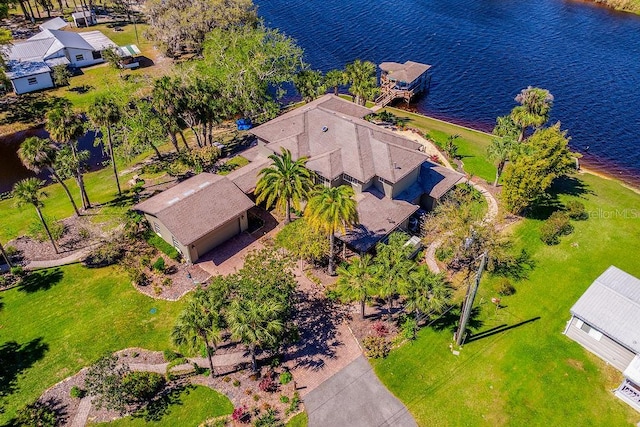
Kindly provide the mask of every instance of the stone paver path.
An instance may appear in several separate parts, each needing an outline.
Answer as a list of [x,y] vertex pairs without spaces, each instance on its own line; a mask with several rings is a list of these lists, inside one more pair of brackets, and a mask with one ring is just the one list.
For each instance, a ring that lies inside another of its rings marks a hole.
[[86,425],[87,421],[92,405],[92,401],[90,396],[87,396],[81,399],[77,413],[72,422],[70,427],[83,427]]
[[[487,212],[482,220],[482,223],[488,224],[494,221],[498,214],[498,205],[494,196],[481,185],[470,181],[468,181],[475,189],[481,193],[486,200],[488,208]],[[437,239],[428,246],[425,255],[425,260],[427,265],[432,272],[437,274],[441,272],[441,270],[437,263],[435,256],[435,252],[443,242],[443,239]]]
[[30,270],[38,269],[51,268],[75,263],[80,261],[90,254],[94,247],[95,246],[90,246],[79,250],[63,258],[58,259],[54,260],[30,261],[24,268]]
[[340,426],[359,427],[374,427],[378,426],[401,427],[416,427],[417,425],[405,406],[382,385],[364,356],[360,356],[347,366],[307,395],[305,399],[305,406],[309,418],[308,427]]

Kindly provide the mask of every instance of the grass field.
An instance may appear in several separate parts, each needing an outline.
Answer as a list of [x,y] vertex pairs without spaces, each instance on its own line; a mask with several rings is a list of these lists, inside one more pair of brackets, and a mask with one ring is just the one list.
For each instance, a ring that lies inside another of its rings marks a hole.
[[0,425],[9,420],[20,407],[35,399],[47,388],[93,362],[105,352],[137,346],[153,350],[162,350],[170,346],[169,333],[182,304],[152,299],[143,295],[133,288],[125,274],[116,268],[86,269],[78,264],[57,269],[44,270],[33,275],[28,285],[0,293],[0,361],[10,361],[0,379],[0,396],[7,395],[6,399],[0,399],[0,405],[4,406],[5,412],[0,414]]
[[[622,375],[564,336],[562,332],[570,316],[569,309],[596,277],[612,264],[640,277],[640,270],[636,255],[640,252],[640,218],[631,214],[640,204],[640,196],[617,182],[585,174],[580,178],[585,188],[570,187],[564,190],[578,195],[560,194],[561,200],[577,199],[583,202],[592,214],[588,221],[574,222],[575,231],[556,246],[546,246],[539,239],[540,220],[527,219],[516,225],[512,232],[519,246],[527,249],[533,256],[537,264],[529,279],[515,284],[518,293],[501,301],[505,307],[498,310],[489,301],[495,294],[492,290],[492,279],[483,280],[476,303],[481,311],[479,319],[484,323],[474,332],[478,333],[498,327],[514,327],[503,332],[492,334],[466,344],[459,357],[453,356],[448,347],[452,336],[452,328],[422,330],[417,341],[392,352],[387,359],[375,362],[376,371],[385,384],[408,406],[420,425],[489,425],[530,426],[573,425],[622,426],[640,421],[640,415],[612,395],[611,390],[619,385]],[[617,211],[619,217],[607,218],[608,214]]]
[[233,410],[233,405],[227,397],[211,389],[200,386],[187,388],[167,399],[168,404],[159,417],[154,411],[146,411],[135,416],[130,416],[108,423],[91,424],[92,426],[111,427],[130,427],[147,426],[158,427],[197,426],[205,420],[231,414]]
[[303,412],[299,414],[298,414],[293,417],[286,423],[286,427],[306,427],[308,424],[308,417],[306,413],[307,412]]
[[384,110],[388,111],[399,117],[408,118],[407,126],[419,129],[425,133],[428,138],[433,140],[442,147],[450,135],[460,135],[456,142],[459,148],[458,153],[464,165],[465,171],[470,174],[481,178],[492,183],[495,178],[496,168],[491,162],[486,159],[486,150],[491,141],[491,135],[486,133],[463,127],[436,119],[412,113],[399,109],[387,107]]

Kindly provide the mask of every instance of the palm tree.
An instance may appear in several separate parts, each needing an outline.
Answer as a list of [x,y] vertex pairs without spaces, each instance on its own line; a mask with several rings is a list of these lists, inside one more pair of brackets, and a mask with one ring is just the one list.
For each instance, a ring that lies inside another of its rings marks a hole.
[[56,142],[62,144],[66,144],[71,147],[72,153],[76,163],[74,173],[77,184],[80,190],[83,207],[86,211],[91,205],[85,187],[81,167],[81,163],[77,151],[77,140],[85,134],[82,118],[78,115],[73,113],[69,105],[62,105],[54,108],[47,113],[45,127],[51,138]]
[[[173,80],[167,75],[155,80],[152,95],[154,104],[159,113],[161,120],[172,143],[177,152],[179,152],[179,148],[176,136],[180,131],[180,127],[178,124],[179,110],[181,102],[179,88],[180,83],[177,79]],[[183,134],[182,137],[185,148],[190,149]]]
[[360,305],[361,318],[365,319],[365,305],[371,291],[372,277],[372,271],[371,256],[366,254],[360,257],[346,267],[342,266],[338,267],[337,272],[339,278],[337,282],[337,291],[343,300],[347,302],[359,301]]
[[257,203],[265,202],[268,209],[275,203],[277,210],[286,212],[286,223],[291,222],[291,208],[300,209],[300,204],[301,200],[306,199],[313,186],[313,172],[306,168],[307,157],[302,157],[294,161],[290,151],[283,148],[280,155],[273,154],[269,156],[273,163],[271,166],[263,169],[259,172],[260,177],[257,183],[255,191]]
[[29,137],[21,144],[18,152],[18,156],[25,167],[35,173],[39,173],[43,170],[47,170],[53,179],[61,184],[73,207],[76,216],[81,216],[73,197],[64,181],[54,167],[55,162],[58,151],[54,144],[49,140],[37,137]]
[[204,345],[206,349],[210,368],[210,374],[213,379],[214,375],[213,356],[215,354],[218,344],[221,340],[222,320],[220,313],[219,301],[213,299],[206,290],[198,289],[179,316],[171,334],[171,339],[175,345],[187,347],[190,351],[197,352]]
[[47,194],[43,191],[41,189],[45,182],[35,178],[28,178],[15,183],[12,194],[16,201],[17,207],[21,207],[26,204],[30,204],[34,206],[46,232],[57,255],[59,252],[52,235],[40,209],[45,205],[42,201],[43,198],[47,197]]
[[279,341],[285,328],[284,323],[282,319],[283,311],[282,305],[274,301],[265,304],[252,299],[235,298],[231,303],[228,309],[227,316],[227,321],[232,338],[240,341],[247,346],[251,356],[253,372],[257,371],[256,349],[265,346],[275,346]]
[[376,66],[372,62],[366,61],[362,61],[358,59],[351,63],[347,64],[345,70],[348,82],[350,83],[349,91],[354,97],[354,102],[359,105],[365,105],[366,101],[374,99],[374,98],[378,91],[376,76]]
[[334,276],[334,260],[335,232],[345,233],[347,228],[354,226],[358,223],[358,219],[357,204],[354,198],[354,190],[349,186],[342,185],[338,187],[321,187],[312,194],[309,199],[304,213],[311,227],[319,231],[329,235],[330,243],[329,266],[329,274]]
[[387,319],[391,322],[393,305],[393,301],[409,279],[409,275],[415,267],[415,263],[408,258],[411,248],[404,245],[409,238],[405,233],[395,232],[389,236],[387,243],[379,243],[376,248],[377,254],[375,261],[374,272],[374,280],[376,284],[377,292],[378,296],[387,300]]
[[497,187],[499,178],[501,176],[505,166],[511,155],[515,141],[506,136],[501,138],[493,138],[487,149],[487,154],[490,159],[496,161],[497,163],[496,175],[494,183],[494,187]]
[[409,275],[409,279],[404,284],[402,292],[405,296],[405,309],[409,312],[414,312],[416,323],[419,323],[423,314],[441,314],[450,303],[452,295],[452,291],[443,274],[433,274],[426,265],[421,265]]
[[519,102],[521,105],[514,108],[511,113],[512,120],[520,126],[520,134],[518,140],[520,143],[524,138],[525,131],[529,127],[533,127],[538,128],[548,121],[554,98],[548,90],[530,86],[524,89],[515,97],[515,101]]
[[339,93],[339,87],[348,83],[347,75],[344,70],[333,69],[328,71],[325,76],[325,86],[328,88],[333,88],[333,92],[336,97]]
[[122,115],[120,107],[113,97],[102,95],[96,98],[89,110],[88,114],[95,126],[105,129],[107,134],[108,152],[112,165],[113,171],[117,186],[118,196],[122,195],[117,169],[116,161],[113,144],[111,128],[119,123],[122,119]]
[[310,102],[317,98],[326,90],[324,86],[322,72],[315,70],[303,70],[294,75],[293,82],[296,89],[302,97],[303,101],[306,103]]

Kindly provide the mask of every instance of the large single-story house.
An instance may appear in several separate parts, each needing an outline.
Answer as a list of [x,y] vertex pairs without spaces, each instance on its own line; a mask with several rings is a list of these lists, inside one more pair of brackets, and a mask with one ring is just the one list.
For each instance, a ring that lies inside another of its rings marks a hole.
[[[6,75],[11,81],[17,95],[55,86],[51,77],[52,67],[58,65],[67,65],[80,68],[104,62],[102,51],[112,48],[118,48],[116,44],[99,31],[94,31],[79,33],[45,28],[41,32],[22,42],[15,42],[6,50],[7,68]],[[56,27],[55,23],[51,26]]]
[[570,310],[572,316],[565,329],[564,334],[624,374],[625,378],[614,394],[640,412],[640,280],[612,265],[595,280]]
[[187,262],[195,262],[202,255],[234,236],[248,229],[248,217],[247,212],[255,203],[230,180],[223,176],[206,173],[201,173],[178,184],[136,205],[134,209],[143,212],[152,229],[160,236],[179,251]]
[[253,149],[249,165],[231,173],[227,176],[245,192],[253,192],[259,171],[270,163],[268,156],[272,154],[280,154],[282,148],[288,149],[294,158],[308,157],[307,167],[315,172],[317,183],[328,186],[349,185],[355,190],[360,224],[345,234],[336,236],[357,252],[367,252],[397,228],[405,228],[410,217],[420,208],[432,209],[440,197],[457,184],[464,181],[465,177],[461,174],[431,162],[426,154],[421,151],[422,145],[363,119],[373,111],[333,95],[326,95],[318,99],[257,127],[250,131],[258,139],[258,146]]

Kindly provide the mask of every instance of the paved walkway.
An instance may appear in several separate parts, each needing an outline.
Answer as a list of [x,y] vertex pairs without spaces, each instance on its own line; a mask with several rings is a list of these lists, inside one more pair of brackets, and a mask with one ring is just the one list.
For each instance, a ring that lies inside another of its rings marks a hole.
[[306,410],[309,418],[308,427],[340,426],[359,427],[374,427],[378,426],[401,427],[413,427],[418,426],[405,406],[382,385],[364,356],[360,356],[347,366],[307,395],[304,401]]
[[[481,193],[486,200],[488,208],[487,212],[482,220],[482,224],[488,224],[494,221],[498,214],[498,205],[494,196],[485,188],[481,185],[470,181],[468,181],[475,189]],[[425,255],[425,260],[427,265],[432,272],[437,274],[441,272],[441,270],[438,265],[435,257],[435,253],[442,244],[444,240],[442,239],[437,239],[428,246]]]
[[51,268],[75,263],[80,261],[90,254],[93,249],[96,245],[91,245],[91,246],[81,249],[63,258],[53,260],[31,261],[27,264],[26,263],[25,269],[31,270],[38,269]]
[[89,396],[85,396],[87,397],[82,398],[79,405],[77,413],[72,422],[70,427],[84,427],[87,423],[88,418],[92,405],[92,398]]

